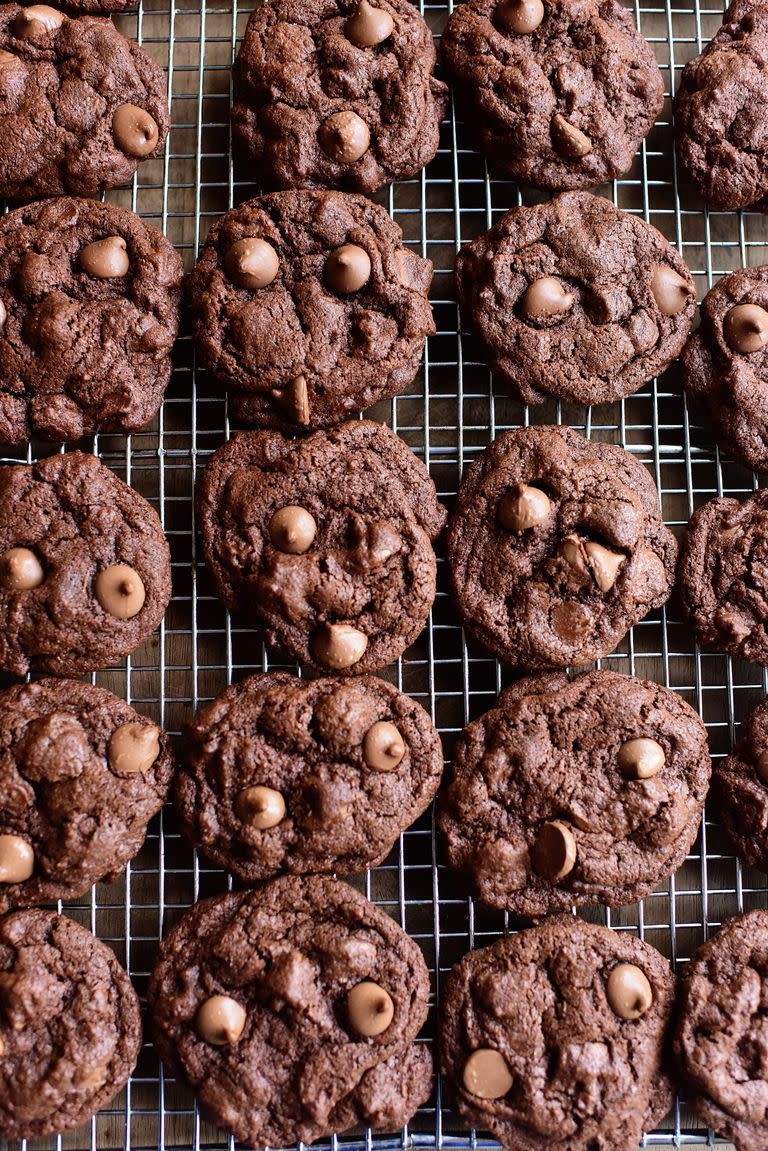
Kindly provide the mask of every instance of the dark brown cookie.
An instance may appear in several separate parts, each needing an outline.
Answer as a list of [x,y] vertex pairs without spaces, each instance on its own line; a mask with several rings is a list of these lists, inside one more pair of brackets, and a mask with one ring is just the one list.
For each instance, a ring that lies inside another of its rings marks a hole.
[[697,509],[690,521],[681,554],[678,575],[679,592],[684,614],[694,630],[697,642],[759,664],[768,665],[768,490],[760,490],[741,504],[733,498],[715,498]]
[[73,18],[46,5],[21,6],[7,3],[0,8],[0,195],[16,200],[65,194],[88,195],[129,182],[141,161],[160,154],[170,125],[166,97],[167,80],[161,67],[137,45],[123,37],[109,20],[85,15]]
[[360,196],[331,192],[299,191],[262,196],[229,212],[214,225],[188,284],[196,344],[202,361],[229,390],[233,413],[241,422],[292,430],[329,426],[378,401],[396,395],[412,382],[420,366],[425,338],[435,332],[428,295],[433,265],[402,245],[402,233],[383,208]]
[[497,706],[464,729],[454,755],[453,782],[442,795],[439,817],[450,864],[469,873],[481,901],[516,914],[532,916],[589,902],[620,906],[639,901],[681,865],[696,837],[711,774],[706,729],[696,713],[677,694],[654,683],[598,669],[570,681],[562,672],[521,679],[501,693]]
[[0,1132],[8,1140],[33,1139],[78,1127],[108,1103],[123,1088],[135,1066],[141,1044],[140,1004],[129,979],[110,948],[73,921],[49,911],[29,910],[13,913],[0,920]]
[[680,1071],[685,1100],[705,1122],[739,1151],[764,1151],[768,1143],[767,1092],[765,1056],[765,990],[768,983],[768,912],[761,909],[730,918],[713,938],[701,946],[685,966],[680,979],[674,1045],[677,1066]]
[[489,365],[525,404],[542,403],[547,396],[583,404],[607,403],[630,394],[664,370],[683,348],[695,311],[695,291],[691,275],[677,250],[653,227],[639,217],[616,209],[608,200],[585,193],[566,193],[544,204],[513,208],[489,231],[461,249],[456,259],[456,283],[463,324],[479,338]]
[[651,128],[663,105],[664,86],[652,48],[636,30],[628,11],[612,0],[470,0],[455,7],[441,41],[442,58],[467,111],[467,119],[479,136],[480,146],[493,166],[522,183],[553,190],[587,188],[618,177],[630,169],[636,149]]
[[714,764],[713,782],[717,799],[717,814],[740,858],[749,865],[768,872],[768,701],[764,700],[748,714],[741,729],[739,741],[730,756]]
[[175,781],[175,801],[185,835],[212,860],[248,883],[285,871],[295,874],[326,872],[352,874],[379,863],[388,855],[398,836],[424,812],[439,786],[443,764],[441,741],[425,709],[388,683],[369,676],[351,681],[337,678],[299,679],[286,673],[274,672],[251,677],[228,688],[187,726],[188,752]]
[[683,383],[690,398],[702,404],[709,422],[714,425],[717,441],[739,460],[758,470],[768,471],[768,334],[768,265],[740,269],[724,277],[707,293],[700,307],[701,325],[687,342],[682,358]]
[[447,548],[455,601],[467,631],[505,662],[522,669],[536,670],[590,662],[611,652],[633,624],[666,601],[672,589],[677,551],[675,539],[662,522],[657,489],[644,465],[618,446],[588,441],[567,427],[541,425],[501,434],[467,470],[460,486],[448,533]]
[[388,427],[369,421],[350,421],[328,432],[317,432],[302,441],[290,440],[275,432],[242,433],[220,448],[208,462],[196,492],[197,517],[206,562],[220,597],[229,610],[246,612],[260,625],[268,642],[320,670],[351,674],[374,671],[397,659],[422,630],[435,596],[436,561],[431,542],[441,531],[446,516],[425,466]]
[[768,5],[736,0],[725,13],[723,25],[701,54],[687,63],[680,78],[674,104],[674,120],[678,160],[702,197],[715,208],[734,210],[760,202],[768,192],[768,147],[765,136],[765,122],[768,115]]
[[92,884],[103,879],[111,882],[141,849],[149,820],[162,806],[172,779],[173,763],[166,737],[154,724],[107,690],[79,681],[46,679],[0,692],[0,911],[83,895]]
[[557,916],[484,949],[469,953],[451,972],[441,989],[440,1061],[442,1074],[454,1090],[457,1107],[468,1124],[491,1132],[507,1151],[589,1151],[636,1148],[644,1128],[649,1130],[664,1116],[672,1101],[672,1090],[662,1067],[665,1034],[673,1003],[674,979],[667,960],[642,940],[570,917]]
[[159,625],[171,596],[171,557],[159,518],[150,504],[93,456],[77,451],[42,459],[37,465],[0,466],[0,668],[22,676],[31,670],[58,675],[80,675],[118,660],[141,645]]
[[432,33],[416,7],[405,0],[267,0],[252,11],[234,68],[234,101],[232,119],[235,142],[258,167],[259,175],[270,188],[335,187],[371,193],[387,183],[415,176],[435,155],[439,141],[439,126],[447,105],[447,87],[433,76],[436,57]]
[[170,355],[178,330],[183,265],[179,255],[160,232],[129,211],[108,203],[64,197],[16,209],[0,218],[0,441],[18,445],[35,435],[51,440],[72,440],[97,431],[133,431],[141,428],[156,415],[172,372]]
[[204,1112],[250,1147],[283,1147],[301,1140],[305,1142],[363,1123],[377,1129],[399,1129],[431,1093],[432,1061],[428,1047],[413,1042],[427,1015],[429,976],[419,948],[394,921],[346,884],[326,877],[287,877],[270,882],[256,891],[231,894],[197,904],[164,940],[147,995],[159,1054],[190,1083]]

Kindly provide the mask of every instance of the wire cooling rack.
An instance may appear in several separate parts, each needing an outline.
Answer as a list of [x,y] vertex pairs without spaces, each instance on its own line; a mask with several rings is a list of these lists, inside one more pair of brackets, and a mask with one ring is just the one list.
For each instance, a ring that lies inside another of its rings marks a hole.
[[[428,343],[422,372],[407,393],[371,413],[388,422],[428,464],[441,496],[450,504],[462,470],[502,430],[528,422],[566,422],[592,437],[622,444],[649,467],[662,494],[665,520],[680,533],[694,508],[717,494],[745,497],[758,484],[754,476],[719,456],[707,429],[694,423],[686,409],[675,369],[619,405],[587,409],[549,404],[528,412],[494,387],[472,340],[459,336],[452,282],[454,252],[523,198],[514,184],[491,176],[452,112],[442,128],[440,154],[419,178],[392,187],[380,197],[415,250],[435,262],[432,298],[438,332]],[[176,368],[161,415],[150,430],[127,438],[103,434],[84,443],[158,508],[172,549],[174,598],[158,634],[124,664],[94,677],[175,734],[197,707],[244,674],[277,666],[251,630],[229,620],[197,555],[191,496],[197,472],[231,430],[221,390],[197,367],[186,328],[175,351]],[[190,0],[148,0],[138,12],[115,21],[166,67],[173,126],[164,157],[144,165],[132,187],[110,196],[165,230],[190,267],[211,223],[226,209],[259,192],[249,173],[232,167],[229,129],[230,65],[249,10]],[[170,806],[152,825],[144,849],[116,884],[96,886],[88,898],[64,909],[114,946],[142,997],[161,936],[197,898],[227,889],[227,875],[206,865],[181,841]],[[474,903],[454,875],[440,865],[432,818],[429,814],[405,834],[385,864],[353,882],[397,919],[422,947],[432,975],[432,1008],[424,1039],[431,1042],[442,977],[467,949],[488,944],[516,924]],[[674,170],[669,102],[625,179],[599,190],[621,207],[642,214],[678,246],[696,278],[699,298],[720,275],[735,268],[768,261],[766,219],[757,213],[708,213]],[[649,940],[679,967],[729,913],[768,904],[765,875],[741,868],[732,857],[711,809],[693,853],[680,871],[642,904],[611,912],[598,908],[583,914]],[[727,754],[743,717],[768,688],[765,671],[695,647],[675,601],[639,624],[605,665],[667,684],[698,709],[708,726],[713,756]],[[163,1072],[148,1037],[132,1082],[111,1106],[78,1131],[29,1145],[59,1151],[163,1150],[230,1151],[230,1138],[199,1118],[189,1091]],[[428,708],[442,733],[447,761],[463,724],[491,706],[506,675],[503,668],[463,637],[449,600],[444,562],[440,556],[438,597],[426,631],[402,661],[384,673]],[[637,24],[655,48],[670,96],[685,62],[699,51],[720,23],[720,7],[630,6]],[[467,1133],[439,1087],[405,1132],[383,1137],[360,1132],[330,1143],[373,1151],[397,1148],[494,1146],[482,1133]],[[644,1145],[711,1146],[713,1139],[680,1100],[660,1128],[646,1136]],[[422,11],[438,37],[450,7],[422,1]],[[36,443],[19,460],[52,451]]]

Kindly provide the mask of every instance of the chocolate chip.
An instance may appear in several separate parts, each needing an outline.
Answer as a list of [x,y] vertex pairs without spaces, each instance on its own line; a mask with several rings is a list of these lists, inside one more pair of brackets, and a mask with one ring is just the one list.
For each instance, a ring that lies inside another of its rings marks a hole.
[[275,280],[279,270],[279,260],[276,252],[270,243],[259,237],[247,237],[234,242],[226,253],[225,262],[226,270],[231,280],[240,286],[253,290],[258,290],[268,286]]
[[574,296],[564,288],[559,280],[551,276],[543,276],[533,282],[528,288],[522,298],[521,311],[525,317],[535,319],[546,319],[565,314],[571,309],[574,303]]
[[762,349],[768,342],[768,311],[757,305],[747,303],[734,306],[726,313],[723,322],[723,334],[726,341],[733,350],[743,354],[748,354]]
[[394,1015],[394,1004],[388,992],[375,982],[364,981],[349,990],[346,1001],[349,1021],[352,1028],[359,1034],[365,1037],[373,1037],[383,1034],[391,1025]]
[[107,759],[110,767],[117,775],[140,773],[147,771],[156,761],[160,753],[159,730],[155,725],[130,722],[115,729],[108,744]]
[[128,103],[119,106],[114,112],[112,122],[112,134],[118,148],[131,157],[144,158],[150,155],[158,145],[159,131],[156,121],[144,108]]
[[290,419],[301,426],[307,426],[310,421],[310,406],[308,389],[306,379],[303,375],[298,375],[283,389],[273,389],[272,395]]
[[669,316],[674,316],[680,313],[685,308],[692,291],[690,284],[672,268],[664,264],[654,264],[651,271],[650,282],[651,292],[662,315]]
[[125,564],[115,564],[98,573],[94,585],[96,598],[104,610],[117,619],[130,619],[137,615],[144,605],[146,594],[142,579],[133,568]]
[[665,753],[660,744],[654,740],[646,737],[640,737],[625,742],[621,745],[617,757],[617,762],[620,770],[625,777],[631,779],[648,779],[657,775],[663,768],[665,764]]
[[223,995],[214,995],[203,1002],[197,1012],[195,1022],[197,1032],[201,1039],[214,1046],[223,1046],[236,1043],[242,1035],[246,1020],[246,1012],[243,1006],[233,998]]
[[390,13],[372,5],[366,0],[361,0],[353,15],[346,21],[344,29],[347,39],[359,47],[373,47],[383,42],[392,34],[394,27],[394,20]]
[[356,162],[367,152],[370,145],[370,132],[366,123],[357,114],[349,109],[332,115],[325,120],[320,127],[318,137],[321,147],[331,159],[340,164],[350,164]]
[[306,553],[315,539],[317,528],[316,522],[311,514],[305,509],[297,505],[288,505],[275,512],[269,523],[269,535],[274,548],[284,553],[297,555]]
[[354,665],[361,660],[368,646],[368,637],[362,632],[348,624],[333,624],[325,623],[317,631],[313,639],[312,650],[316,659],[325,666],[333,670],[341,670]]
[[14,30],[17,36],[24,39],[32,39],[43,36],[58,29],[63,24],[65,16],[60,12],[47,5],[33,5],[27,8],[23,8],[16,17],[14,23]]
[[491,1048],[479,1048],[471,1053],[464,1066],[463,1073],[463,1083],[466,1090],[476,1097],[484,1099],[499,1099],[504,1097],[513,1086],[514,1081],[506,1061],[499,1051]]
[[551,131],[553,143],[556,151],[563,157],[573,159],[584,157],[592,151],[592,143],[588,136],[557,112],[551,119]]
[[647,1012],[653,1003],[653,995],[651,986],[644,972],[634,964],[622,963],[613,968],[608,977],[606,988],[607,999],[613,1011],[621,1018],[627,1020],[636,1020]]
[[5,552],[0,559],[0,585],[7,590],[13,591],[30,590],[42,584],[44,577],[44,572],[41,564],[34,552],[24,547],[14,547]]
[[79,264],[81,269],[89,275],[103,279],[110,279],[122,277],[128,272],[130,265],[126,242],[123,237],[114,235],[94,242],[82,248],[79,254]]
[[371,275],[371,262],[367,251],[358,245],[346,244],[330,252],[326,260],[324,270],[325,281],[333,290],[341,294],[350,294],[359,290],[367,284]]
[[366,734],[363,743],[363,756],[364,762],[375,770],[385,772],[393,770],[399,765],[405,754],[405,743],[397,727],[392,722],[380,721],[372,725]]
[[561,821],[549,821],[541,826],[531,852],[533,864],[537,872],[552,883],[557,882],[569,874],[575,866],[577,855],[577,847],[575,839],[569,827]]
[[551,513],[551,502],[545,492],[534,486],[521,483],[510,488],[500,501],[497,508],[497,517],[502,526],[511,531],[520,532],[539,526],[547,520]]
[[505,30],[516,35],[530,34],[541,25],[545,14],[542,0],[502,0],[495,9],[495,16],[497,24]]
[[20,836],[10,834],[0,835],[0,883],[14,884],[24,882],[32,876],[34,869],[34,851],[30,844]]
[[286,808],[284,797],[276,790],[265,786],[257,785],[243,789],[237,796],[234,803],[236,814],[240,820],[260,830],[270,829],[278,825],[285,818]]
[[594,580],[600,590],[605,593],[611,590],[616,582],[620,570],[627,558],[621,553],[616,553],[594,541],[587,541],[584,545],[587,561]]

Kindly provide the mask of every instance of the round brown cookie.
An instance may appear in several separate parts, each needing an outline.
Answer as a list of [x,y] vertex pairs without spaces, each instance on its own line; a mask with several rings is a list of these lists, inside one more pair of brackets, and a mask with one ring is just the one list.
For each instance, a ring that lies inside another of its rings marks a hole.
[[714,425],[718,441],[739,460],[761,471],[768,471],[768,399],[765,395],[768,379],[768,264],[734,272],[722,278],[705,296],[700,308],[701,326],[688,340],[682,356],[683,383],[690,398],[701,403],[710,422]]
[[439,786],[443,764],[441,741],[425,709],[382,679],[363,677],[352,681],[335,678],[299,679],[284,672],[253,676],[227,689],[187,726],[188,752],[175,780],[175,799],[184,834],[212,860],[248,883],[285,871],[296,874],[326,872],[349,874],[377,864],[388,855],[398,836],[424,812]]
[[163,942],[147,995],[159,1054],[190,1083],[205,1114],[250,1147],[281,1147],[343,1131],[360,1123],[389,1131],[401,1127],[431,1094],[432,1060],[427,1046],[413,1042],[427,1015],[429,977],[418,945],[390,918],[344,883],[325,877],[283,877],[250,892],[226,895],[196,904]]
[[442,1075],[452,1085],[459,1111],[469,1125],[491,1132],[507,1151],[587,1151],[637,1147],[644,1128],[649,1130],[665,1115],[672,1102],[672,1090],[662,1067],[665,1033],[673,1004],[674,979],[667,960],[642,940],[567,916],[558,916],[465,956],[444,981],[441,994],[440,1059]]
[[165,735],[145,717],[110,692],[85,682],[48,679],[13,687],[0,694],[0,914],[17,907],[82,896],[94,882],[113,880],[142,847],[148,822],[162,806],[170,785],[174,765]]
[[765,1063],[765,989],[768,982],[768,912],[761,909],[728,919],[713,938],[702,945],[684,968],[679,984],[674,1047],[686,1102],[711,1127],[739,1151],[762,1151],[768,1144],[768,1120],[767,1116],[768,1080]]
[[455,601],[466,630],[505,662],[522,669],[536,670],[588,662],[611,653],[631,626],[668,599],[673,583],[678,544],[661,519],[658,493],[646,467],[619,446],[589,441],[567,427],[540,425],[501,434],[466,471],[460,487],[448,532],[447,550]]
[[434,485],[421,461],[388,427],[369,421],[350,421],[328,432],[317,432],[302,441],[290,440],[275,432],[242,433],[218,449],[208,463],[196,491],[196,508],[206,562],[219,596],[230,610],[247,612],[260,626],[268,643],[321,670],[350,674],[374,671],[398,658],[422,631],[435,596],[436,560],[431,544],[443,527],[446,511],[437,500]]
[[749,865],[768,872],[768,701],[764,700],[748,714],[741,729],[739,741],[730,756],[715,763],[713,780],[718,802],[717,813],[739,857]]
[[166,97],[166,77],[161,67],[136,44],[123,37],[109,20],[90,16],[71,17],[46,5],[0,4],[0,195],[14,200],[65,194],[88,195],[129,182],[141,161],[159,154],[170,126]]
[[331,192],[296,191],[259,197],[227,213],[211,230],[198,263],[189,278],[189,298],[193,312],[195,341],[202,361],[229,390],[233,414],[243,422],[294,431],[300,428],[329,426],[408,387],[418,372],[426,337],[435,331],[428,295],[433,265],[402,245],[402,232],[383,208],[360,196]]
[[78,1127],[109,1102],[125,1085],[135,1065],[141,1044],[140,1004],[129,979],[111,949],[74,921],[49,911],[29,910],[13,913],[0,920],[0,1131],[8,1140],[33,1139]]
[[463,324],[478,338],[490,366],[525,404],[542,403],[547,396],[583,404],[612,402],[634,392],[665,369],[685,345],[697,303],[692,278],[682,258],[662,234],[639,217],[616,209],[609,201],[586,193],[566,193],[544,204],[513,208],[489,231],[461,249],[456,260],[456,283]]
[[675,693],[655,683],[598,669],[570,681],[562,672],[521,679],[501,693],[498,705],[466,728],[455,749],[452,785],[442,794],[438,822],[445,839],[450,865],[469,872],[479,897],[486,904],[528,917],[589,902],[620,906],[639,901],[681,865],[696,837],[711,773],[706,730],[698,715]]
[[405,0],[267,0],[252,12],[234,67],[234,101],[232,119],[235,143],[258,167],[259,176],[272,188],[335,187],[372,193],[385,184],[415,176],[435,155],[439,142],[439,126],[447,105],[447,87],[433,76],[436,57],[432,33],[417,9]]
[[479,146],[494,166],[520,182],[540,188],[559,190],[590,187],[618,177],[630,168],[637,147],[651,129],[663,105],[664,85],[652,48],[637,31],[628,12],[613,0],[470,0],[455,7],[441,41],[442,58],[479,138]]
[[33,465],[0,466],[0,668],[22,676],[30,670],[58,675],[80,675],[117,661],[140,646],[159,625],[171,596],[170,552],[156,511],[94,456],[73,452],[51,456]]
[[674,118],[677,156],[681,166],[692,180],[699,194],[715,208],[733,210],[760,202],[768,192],[768,154],[764,126],[768,110],[768,6],[737,0],[725,13],[723,25],[701,54],[687,63],[680,78],[674,103]]
[[183,264],[178,254],[159,231],[129,211],[107,203],[62,197],[16,209],[0,218],[0,441],[18,445],[37,435],[50,440],[72,440],[97,431],[135,431],[155,417],[171,374],[170,353],[178,331]]
[[760,490],[741,504],[733,498],[716,498],[698,508],[690,520],[681,554],[678,575],[679,594],[685,617],[693,628],[698,642],[753,662],[768,665],[768,490]]

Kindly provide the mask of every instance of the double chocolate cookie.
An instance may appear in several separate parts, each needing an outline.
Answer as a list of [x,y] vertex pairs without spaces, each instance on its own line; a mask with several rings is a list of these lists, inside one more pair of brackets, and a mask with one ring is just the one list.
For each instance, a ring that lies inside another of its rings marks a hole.
[[140,1004],[127,974],[119,965],[112,950],[75,922],[49,911],[29,910],[14,913],[0,920],[0,1129],[4,1138],[13,1141],[61,1133],[87,1121],[122,1089],[134,1068],[141,1044]]
[[432,1060],[427,1046],[413,1042],[426,1017],[429,988],[428,972],[419,948],[394,921],[343,882],[318,877],[274,879],[256,891],[231,894],[197,904],[165,938],[147,995],[160,1056],[190,1083],[204,1113],[249,1147],[282,1147],[345,1130],[359,1123],[386,1130],[399,1129],[431,1093]]
[[453,782],[442,795],[439,820],[451,866],[467,871],[482,902],[520,915],[533,916],[590,902],[618,906],[638,901],[681,866],[696,836],[711,775],[706,730],[698,715],[675,693],[654,683],[606,671],[592,671],[570,682],[562,672],[522,679],[503,691],[497,706],[464,729],[454,756]]
[[768,911],[756,910],[729,919],[714,937],[700,947],[683,970],[679,985],[674,1047],[686,1100],[704,1121],[739,1151],[762,1151],[768,1144],[767,1092],[765,1057],[765,1000],[768,981]]
[[717,814],[737,852],[738,856],[749,865],[768,872],[768,701],[763,701],[748,714],[741,729],[739,741],[730,756],[717,762],[714,767],[713,781],[718,801]]
[[701,404],[714,427],[718,441],[740,461],[760,471],[768,471],[768,350],[768,264],[736,271],[722,278],[705,296],[700,309],[701,325],[689,339],[682,356],[683,382],[689,397]]
[[701,54],[686,64],[680,79],[674,104],[674,119],[678,160],[702,197],[717,209],[734,210],[761,202],[768,192],[768,143],[765,136],[765,122],[768,115],[768,6],[748,0],[735,0],[725,13],[723,25]]
[[731,498],[715,498],[697,509],[690,521],[681,554],[678,577],[680,599],[685,617],[692,626],[698,643],[759,664],[768,665],[768,490],[759,490],[742,504]]
[[392,397],[410,384],[418,371],[426,337],[435,331],[428,295],[433,265],[402,245],[402,232],[383,208],[360,196],[331,192],[296,191],[259,197],[227,213],[213,228],[188,284],[196,344],[202,361],[229,390],[233,414],[243,422],[291,430],[332,425],[379,400]]
[[253,676],[225,691],[187,726],[188,752],[176,778],[175,799],[184,833],[214,861],[248,883],[285,871],[293,873],[334,872],[348,875],[379,863],[387,856],[398,836],[424,812],[439,786],[443,763],[440,739],[425,709],[388,683],[370,676],[349,681],[336,678],[299,679],[282,672]]
[[467,470],[460,486],[448,533],[447,548],[454,597],[466,630],[501,659],[520,669],[535,670],[588,662],[610,653],[632,625],[666,601],[672,589],[677,551],[676,541],[661,519],[658,493],[647,469],[619,446],[589,441],[567,427],[539,425],[501,434]]
[[18,445],[35,435],[51,440],[72,440],[97,431],[133,431],[141,428],[156,415],[172,372],[170,355],[178,330],[183,264],[179,255],[159,231],[129,211],[108,203],[63,197],[16,209],[0,218],[0,441]]
[[87,195],[127,183],[143,160],[159,154],[169,128],[165,75],[161,67],[137,45],[123,37],[109,20],[85,15],[73,18],[42,3],[26,7],[10,3],[0,7],[0,195],[14,200],[65,194]]
[[668,366],[685,344],[695,311],[695,291],[691,275],[677,250],[653,227],[639,217],[616,209],[609,201],[586,193],[565,193],[544,204],[513,208],[491,229],[460,250],[456,262],[456,284],[463,324],[479,339],[489,365],[525,404],[542,403],[547,396],[582,404],[613,402],[634,392]]
[[371,193],[387,183],[415,176],[434,156],[439,144],[439,126],[447,104],[447,87],[433,76],[436,57],[432,33],[417,9],[405,0],[268,0],[252,11],[234,68],[234,100],[232,118],[235,142],[258,166],[259,175],[271,188],[336,187]]
[[494,166],[526,185],[557,190],[589,187],[618,177],[630,168],[637,146],[649,132],[662,107],[665,87],[652,49],[635,28],[627,9],[611,0],[470,0],[455,7],[441,42],[443,61],[479,137],[480,147]]
[[636,1148],[644,1129],[649,1130],[664,1116],[672,1101],[672,1090],[662,1067],[665,1033],[673,1003],[674,980],[668,962],[652,947],[638,939],[570,917],[558,916],[464,957],[443,983],[441,998],[440,1062],[443,1075],[452,1086],[458,1109],[469,1125],[492,1133],[507,1151],[588,1151]]
[[107,690],[79,681],[46,679],[0,692],[0,914],[12,908],[82,896],[92,884],[103,879],[111,883],[141,848],[149,820],[162,807],[172,778],[173,763],[165,735],[154,724]]
[[59,675],[81,675],[122,658],[143,643],[159,625],[171,596],[170,552],[157,514],[142,496],[129,487],[94,456],[73,452],[52,456],[34,465],[0,466],[0,668],[22,676],[31,670]]
[[291,440],[275,432],[242,433],[214,452],[197,487],[196,504],[205,560],[219,595],[229,610],[247,612],[261,627],[268,643],[321,670],[347,673],[372,672],[397,659],[422,630],[435,596],[436,564],[432,543],[441,530],[446,516],[425,466],[389,428],[370,421],[350,421],[329,432],[317,432],[302,441]]

